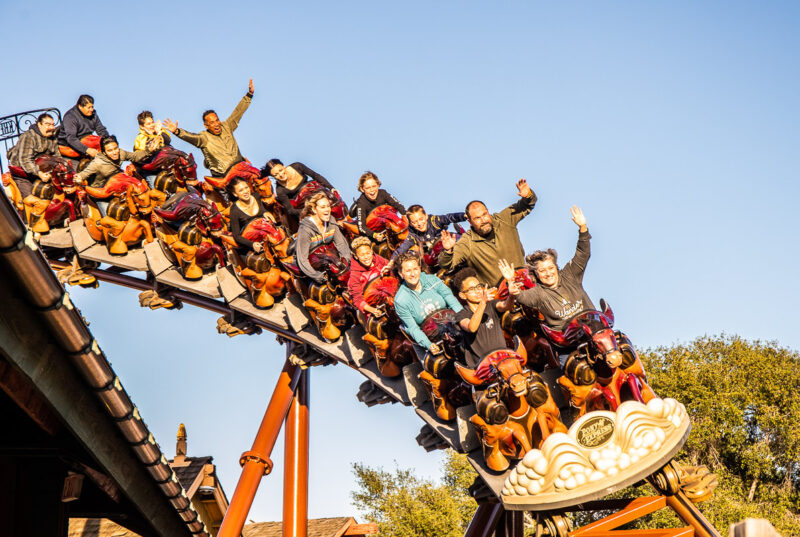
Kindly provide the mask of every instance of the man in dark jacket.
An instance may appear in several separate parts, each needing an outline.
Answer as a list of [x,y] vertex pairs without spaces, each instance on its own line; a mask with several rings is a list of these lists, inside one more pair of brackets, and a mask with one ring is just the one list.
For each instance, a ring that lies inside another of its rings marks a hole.
[[109,134],[94,108],[94,100],[92,96],[84,94],[80,96],[75,106],[68,110],[64,115],[58,138],[59,145],[67,146],[81,155],[96,156],[99,151],[95,148],[87,147],[81,140],[88,135],[95,133],[102,137]]
[[439,258],[439,267],[448,269],[454,268],[463,263],[475,269],[480,282],[490,286],[496,286],[500,281],[502,276],[497,265],[498,260],[505,259],[516,269],[524,265],[524,250],[519,237],[517,226],[524,217],[529,214],[535,205],[537,198],[524,178],[516,183],[520,200],[498,213],[490,214],[484,203],[478,200],[470,202],[465,209],[471,228],[456,242],[455,236],[446,231],[442,231],[442,244],[444,249]]
[[571,210],[572,219],[579,228],[579,236],[575,255],[560,271],[556,265],[557,257],[556,250],[538,251],[528,257],[528,262],[533,268],[538,285],[524,291],[517,297],[517,301],[522,305],[538,309],[544,317],[544,322],[548,327],[561,331],[571,318],[583,311],[596,309],[582,286],[583,275],[590,256],[590,236],[585,218],[580,208],[573,206]]
[[35,162],[38,157],[45,155],[57,156],[59,155],[54,118],[45,112],[37,117],[37,122],[21,135],[16,145],[10,149],[8,153],[9,165],[20,168],[27,174],[27,178],[15,175],[14,179],[22,195],[23,199],[31,194],[33,182],[38,177],[44,179],[48,178],[39,169]]

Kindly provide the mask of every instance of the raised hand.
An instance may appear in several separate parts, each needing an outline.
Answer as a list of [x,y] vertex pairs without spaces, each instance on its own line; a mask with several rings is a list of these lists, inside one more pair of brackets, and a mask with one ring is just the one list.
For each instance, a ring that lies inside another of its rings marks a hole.
[[513,267],[509,264],[507,260],[501,259],[498,263],[498,267],[504,279],[512,282],[515,278],[515,272]]
[[497,294],[497,288],[495,287],[485,287],[484,290],[484,300],[487,302],[495,299]]
[[525,198],[530,197],[533,193],[525,178],[521,178],[516,184],[518,191],[518,196]]
[[169,131],[174,134],[177,132],[178,128],[178,124],[177,122],[173,122],[170,118],[166,118],[163,122],[163,126]]
[[443,249],[448,252],[452,250],[456,244],[456,240],[455,235],[446,230],[443,230],[441,236],[441,241]]
[[248,92],[251,94],[254,94],[254,85],[253,80],[251,77],[249,80]]
[[581,209],[576,206],[570,207],[570,210],[572,219],[575,224],[579,226],[581,232],[584,232],[588,230],[586,219]]

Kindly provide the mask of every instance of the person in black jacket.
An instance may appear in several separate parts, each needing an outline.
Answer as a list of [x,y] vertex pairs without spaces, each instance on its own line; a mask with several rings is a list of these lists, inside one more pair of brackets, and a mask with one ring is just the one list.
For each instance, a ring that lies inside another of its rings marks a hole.
[[79,97],[76,105],[67,111],[64,115],[58,137],[59,144],[69,147],[82,155],[96,156],[99,150],[88,147],[80,140],[86,136],[95,133],[102,137],[110,135],[94,108],[94,100],[92,96],[84,94]]
[[303,207],[294,208],[291,202],[295,199],[303,186],[312,181],[316,182],[329,189],[335,194],[337,191],[325,177],[299,162],[286,166],[277,158],[269,160],[261,171],[262,177],[271,176],[276,180],[277,185],[275,193],[277,201],[281,205],[288,220],[287,224],[291,232],[297,231]]
[[350,216],[356,218],[360,232],[376,242],[382,242],[385,238],[384,233],[375,233],[366,226],[366,218],[375,208],[381,205],[389,205],[402,214],[406,211],[404,206],[393,196],[383,189],[380,189],[381,182],[377,176],[371,171],[367,171],[359,178],[358,189],[362,194],[354,203],[349,212]]
[[421,205],[416,204],[409,207],[405,214],[409,221],[408,236],[395,250],[392,255],[392,260],[415,246],[419,247],[420,255],[427,254],[441,236],[442,231],[447,229],[448,225],[467,221],[466,214],[462,212],[458,212],[439,215],[428,215]]
[[571,209],[572,220],[579,228],[579,236],[575,255],[560,271],[556,265],[557,255],[556,250],[536,251],[525,259],[532,266],[538,285],[519,294],[517,300],[520,304],[537,309],[544,317],[544,323],[549,327],[559,331],[564,329],[570,319],[583,311],[596,309],[583,288],[582,280],[590,255],[590,237],[585,217],[580,208],[574,205]]
[[245,238],[242,233],[250,222],[259,218],[267,218],[267,213],[260,199],[252,194],[250,187],[247,181],[240,177],[235,177],[227,187],[232,198],[236,200],[232,205],[229,213],[230,219],[230,229],[233,237],[240,249],[243,250],[249,249],[257,253],[263,252],[263,244]]

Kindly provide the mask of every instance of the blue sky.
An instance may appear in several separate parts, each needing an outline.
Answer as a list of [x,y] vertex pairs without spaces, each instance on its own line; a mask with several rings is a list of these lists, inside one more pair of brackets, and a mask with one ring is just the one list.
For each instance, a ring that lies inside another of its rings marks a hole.
[[[260,167],[270,157],[303,162],[327,177],[349,200],[355,196],[357,177],[368,168],[406,205],[420,201],[432,212],[452,212],[478,197],[498,211],[515,200],[514,180],[525,176],[541,200],[519,228],[527,251],[555,246],[565,263],[575,249],[576,229],[568,214],[573,203],[583,207],[594,241],[584,286],[595,301],[604,296],[615,310],[617,325],[641,348],[685,342],[705,334],[729,333],[800,349],[793,311],[800,295],[794,218],[800,165],[798,33],[800,5],[790,2],[412,2],[396,3],[360,2],[144,2],[122,6],[109,3],[3,2],[0,7],[7,53],[1,56],[0,115],[53,105],[65,112],[82,92],[92,93],[103,121],[128,149],[137,133],[136,114],[146,108],[195,132],[202,128],[200,113],[210,107],[226,118],[253,77],[257,93],[236,134],[243,154]],[[214,454],[224,486],[231,496],[238,476],[238,455],[249,447],[281,365],[283,353],[270,335],[229,340],[215,333],[215,315],[187,308],[177,312],[140,310],[134,292],[104,285],[96,291],[73,290],[73,296],[165,451],[171,455],[178,422],[187,423],[190,455]],[[341,365],[311,372],[311,516],[353,514],[347,492],[353,488],[350,462],[417,468],[421,475],[437,475],[440,454],[426,454],[413,440],[421,424],[410,409],[396,405],[367,408],[354,398],[361,377]],[[273,453],[276,471],[264,480],[250,516],[256,521],[281,519],[281,442]],[[179,149],[198,151],[176,140]]]

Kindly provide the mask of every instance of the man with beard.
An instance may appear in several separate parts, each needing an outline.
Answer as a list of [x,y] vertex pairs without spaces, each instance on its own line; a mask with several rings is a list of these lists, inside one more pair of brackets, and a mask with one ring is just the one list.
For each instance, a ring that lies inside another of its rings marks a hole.
[[163,123],[163,127],[181,139],[201,149],[205,159],[204,165],[214,177],[223,177],[232,166],[244,160],[236,140],[233,134],[237,127],[239,122],[251,103],[254,92],[254,81],[250,79],[247,93],[240,101],[231,114],[224,122],[219,120],[215,110],[207,110],[202,117],[206,130],[199,133],[193,133],[180,128],[177,123],[168,118]]
[[14,179],[24,199],[32,193],[33,183],[38,177],[46,180],[46,174],[40,171],[35,161],[38,157],[46,155],[59,156],[58,144],[55,134],[56,129],[53,117],[45,112],[38,116],[37,121],[32,127],[21,135],[17,144],[8,151],[9,165],[20,168],[27,174],[27,178],[15,175]]
[[439,259],[439,267],[447,269],[453,268],[463,263],[475,269],[479,282],[493,287],[500,282],[502,275],[497,264],[499,259],[505,259],[515,268],[524,266],[524,250],[516,227],[522,219],[531,212],[537,200],[536,196],[525,179],[520,179],[516,184],[521,199],[499,213],[490,214],[483,201],[474,200],[466,206],[465,212],[471,227],[457,242],[454,235],[446,231],[442,231],[442,244],[444,249]]

